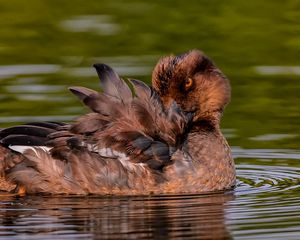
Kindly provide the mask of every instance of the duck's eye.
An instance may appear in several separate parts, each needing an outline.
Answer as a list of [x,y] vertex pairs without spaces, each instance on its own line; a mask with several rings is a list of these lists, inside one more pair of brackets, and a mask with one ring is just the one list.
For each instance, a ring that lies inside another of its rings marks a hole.
[[193,79],[192,78],[188,78],[186,81],[184,87],[185,85],[185,90],[188,90],[192,87],[193,83]]

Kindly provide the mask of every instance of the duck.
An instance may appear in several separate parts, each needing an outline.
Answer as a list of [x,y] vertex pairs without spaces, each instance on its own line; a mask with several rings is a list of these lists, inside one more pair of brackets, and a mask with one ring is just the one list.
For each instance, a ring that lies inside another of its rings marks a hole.
[[2,129],[0,133],[0,172],[6,183],[15,185],[14,192],[20,194],[67,194],[86,195],[90,194],[109,195],[194,194],[229,190],[235,187],[236,173],[230,147],[220,129],[220,122],[223,112],[231,97],[231,90],[229,81],[221,71],[202,51],[195,49],[182,54],[163,57],[159,60],[152,73],[152,85],[150,86],[141,81],[134,79],[123,80],[111,67],[105,64],[94,64],[100,83],[102,92],[80,86],[69,87],[69,90],[91,111],[77,119],[72,123],[50,122],[34,122]]

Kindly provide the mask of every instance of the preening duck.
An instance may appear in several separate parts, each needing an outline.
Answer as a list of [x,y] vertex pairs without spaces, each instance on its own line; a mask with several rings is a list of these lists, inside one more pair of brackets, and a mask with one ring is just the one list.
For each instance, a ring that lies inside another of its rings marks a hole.
[[[198,193],[230,189],[235,185],[235,169],[229,145],[220,130],[220,121],[223,110],[230,100],[230,88],[229,81],[207,56],[197,49],[181,55],[164,57],[158,63],[153,72],[151,88],[139,80],[130,80],[126,82],[118,76],[114,70],[105,64],[95,64],[94,66],[99,76],[102,92],[98,92],[84,87],[72,87],[68,88],[92,111],[78,119],[73,123],[37,122],[8,128],[0,130],[0,170],[7,183],[16,184],[18,193],[83,194],[105,194],[128,195]],[[133,90],[127,85],[132,85]]]

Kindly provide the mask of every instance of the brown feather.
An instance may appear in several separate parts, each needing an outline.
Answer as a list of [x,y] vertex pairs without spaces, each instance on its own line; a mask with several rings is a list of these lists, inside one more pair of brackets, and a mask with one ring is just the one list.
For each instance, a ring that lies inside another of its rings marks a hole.
[[67,88],[82,101],[83,101],[88,97],[92,95],[94,95],[98,94],[97,92],[91,89],[86,88],[84,87],[78,86],[75,86]]

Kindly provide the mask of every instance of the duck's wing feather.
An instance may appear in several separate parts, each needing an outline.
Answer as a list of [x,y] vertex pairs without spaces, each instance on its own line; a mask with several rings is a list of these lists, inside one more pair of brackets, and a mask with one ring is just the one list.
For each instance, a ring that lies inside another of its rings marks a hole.
[[[71,131],[81,136],[88,131],[89,136],[79,137],[76,142],[72,137],[73,148],[78,143],[80,147],[85,147],[91,151],[108,156],[119,156],[125,154],[131,162],[138,163],[146,163],[150,168],[162,170],[163,167],[171,163],[171,155],[180,144],[180,140],[184,138],[184,135],[191,119],[191,115],[183,113],[176,103],[174,102],[169,109],[165,109],[157,93],[150,87],[138,80],[130,80],[134,90],[135,97],[133,97],[129,87],[117,75],[111,68],[103,66],[97,65],[97,71],[101,81],[105,78],[105,85],[109,77],[113,78],[113,88],[110,84],[108,89],[115,89],[108,92],[104,89],[103,93],[90,94],[86,94],[84,98],[79,97],[83,102],[87,106],[94,112],[94,114],[83,116],[77,123],[73,125]],[[88,126],[91,121],[93,126]],[[131,95],[129,97],[129,90]]]
[[121,79],[115,71],[109,66],[105,64],[94,64],[94,66],[100,79],[100,85],[104,92],[108,95],[115,97],[121,101],[124,102],[129,102],[132,98],[132,94],[130,89],[123,79]]
[[[83,192],[98,192],[94,188],[101,186],[128,186],[128,174],[135,174],[149,182],[149,171],[158,176],[163,172],[165,166],[172,164],[171,156],[175,150],[179,148],[187,128],[191,119],[191,115],[183,113],[176,103],[174,102],[169,109],[165,109],[157,93],[150,87],[138,80],[131,80],[134,92],[134,96],[128,86],[109,66],[102,64],[95,65],[103,89],[101,93],[82,87],[71,87],[70,91],[76,95],[92,112],[80,118],[73,124],[62,124],[50,122],[46,123],[34,123],[5,129],[0,132],[0,140],[3,146],[9,147],[18,156],[18,161],[11,161],[6,157],[9,166],[6,170],[10,179],[26,185],[31,185],[31,192],[41,191],[46,192],[47,182],[53,184],[57,183],[58,189],[48,191],[55,192],[81,192],[77,189],[79,185]],[[37,187],[38,183],[42,187]]]

